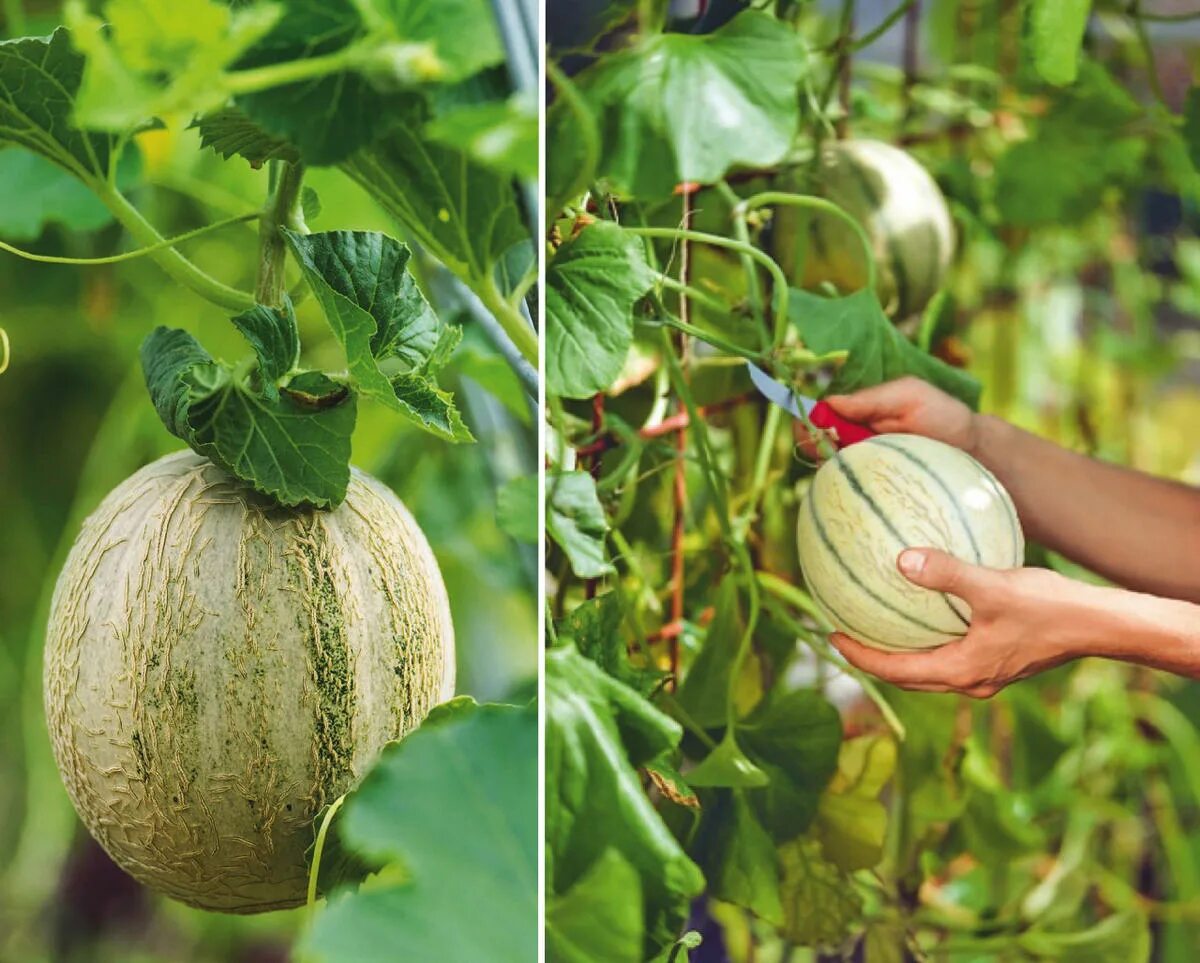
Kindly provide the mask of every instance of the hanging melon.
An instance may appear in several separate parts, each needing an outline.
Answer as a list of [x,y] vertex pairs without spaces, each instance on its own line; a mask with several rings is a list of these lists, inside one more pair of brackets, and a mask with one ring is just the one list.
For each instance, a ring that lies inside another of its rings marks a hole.
[[[904,150],[876,140],[849,140],[828,144],[822,151],[817,192],[849,213],[868,233],[876,259],[878,296],[888,314],[898,320],[919,313],[942,285],[954,251],[954,225],[944,196],[925,168]],[[776,253],[792,281],[809,290],[828,282],[845,294],[862,288],[868,279],[862,242],[850,226],[825,213],[814,214],[795,208],[780,208],[776,213]]]
[[45,702],[55,755],[70,796],[88,829],[123,869],[155,890],[204,909],[246,913],[296,906],[304,901],[314,817],[362,776],[385,744],[413,729],[433,706],[454,693],[454,640],[445,588],[428,544],[408,511],[383,484],[354,469],[345,502],[334,511],[282,509],[192,452],[178,452],[145,467],[115,489],[84,524],[56,585],[48,631],[45,668]]
[[962,599],[911,584],[897,569],[897,558],[905,548],[926,547],[939,549],[974,564],[1003,569],[1018,567],[1023,563],[1024,538],[1012,501],[1000,483],[970,455],[940,442],[909,434],[880,435],[846,448],[820,467],[800,509],[798,527],[799,556],[808,590],[837,629],[867,645],[884,650],[932,649],[964,635],[970,623],[970,608]]

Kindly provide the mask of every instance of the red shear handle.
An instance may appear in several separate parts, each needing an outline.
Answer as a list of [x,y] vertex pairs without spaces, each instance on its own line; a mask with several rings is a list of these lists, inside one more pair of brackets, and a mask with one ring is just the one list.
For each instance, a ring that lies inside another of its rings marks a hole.
[[818,428],[835,430],[839,447],[844,447],[873,437],[877,434],[865,426],[840,417],[827,403],[822,401],[815,405],[810,415],[811,422]]

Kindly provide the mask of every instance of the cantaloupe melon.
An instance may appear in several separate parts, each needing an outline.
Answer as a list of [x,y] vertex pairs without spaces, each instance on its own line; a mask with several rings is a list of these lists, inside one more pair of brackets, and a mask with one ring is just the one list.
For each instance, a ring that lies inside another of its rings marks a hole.
[[971,609],[962,599],[916,586],[899,573],[896,559],[905,548],[928,547],[939,549],[979,566],[1006,569],[1022,565],[1025,541],[1011,498],[995,477],[967,453],[943,443],[915,435],[891,434],[875,437],[846,448],[822,465],[813,479],[799,511],[798,534],[800,560],[807,588],[837,629],[867,645],[886,650],[932,649],[964,635],[970,623]]
[[114,490],[84,525],[57,583],[49,622],[45,663],[45,703],[55,754],[70,796],[88,829],[122,868],[157,891],[204,909],[246,913],[294,906],[304,902],[314,817],[362,775],[385,744],[415,727],[432,707],[454,693],[454,642],[446,592],[431,549],[408,511],[382,483],[355,469],[345,502],[333,512],[281,509],[192,452],[178,452],[145,467]]
[[[822,152],[815,192],[836,204],[858,221],[870,238],[877,269],[877,293],[886,312],[898,320],[918,314],[941,287],[954,252],[955,235],[953,222],[944,196],[926,169],[908,153],[883,141],[847,140],[826,145]],[[863,244],[851,227],[833,216],[789,207],[776,210],[776,255],[794,283],[811,290],[827,282],[846,294],[859,289],[868,282]]]

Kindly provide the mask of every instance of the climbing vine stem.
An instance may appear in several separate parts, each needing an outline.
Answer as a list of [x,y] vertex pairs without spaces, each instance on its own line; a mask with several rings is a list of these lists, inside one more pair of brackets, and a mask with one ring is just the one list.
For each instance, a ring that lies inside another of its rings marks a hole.
[[235,312],[243,311],[255,304],[253,295],[229,286],[211,277],[170,245],[161,246],[165,239],[123,194],[108,184],[92,182],[90,186],[105,205],[137,241],[154,249],[149,254],[169,276],[195,293],[214,304]]
[[255,220],[261,215],[257,212],[253,212],[235,216],[162,240],[157,243],[119,254],[93,258],[78,258],[39,254],[21,249],[0,240],[0,249],[23,259],[40,263],[81,266],[94,266],[121,263],[157,253],[198,237],[220,230],[233,225]]

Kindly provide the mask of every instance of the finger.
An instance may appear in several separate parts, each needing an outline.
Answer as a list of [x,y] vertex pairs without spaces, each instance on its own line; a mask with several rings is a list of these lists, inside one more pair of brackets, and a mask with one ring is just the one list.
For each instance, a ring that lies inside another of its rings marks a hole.
[[994,581],[995,573],[987,569],[973,565],[939,550],[927,548],[906,549],[898,556],[897,566],[901,574],[912,583],[925,588],[954,595],[973,605],[976,599],[986,594]]
[[827,396],[824,400],[840,415],[854,421],[871,425],[877,420],[887,418],[898,418],[916,403],[920,383],[916,378],[905,377],[857,391],[852,394]]
[[830,643],[854,666],[885,681],[906,688],[942,692],[957,688],[946,674],[958,664],[945,658],[944,654],[936,650],[917,652],[885,652],[864,645],[842,633],[835,633],[830,636]]

